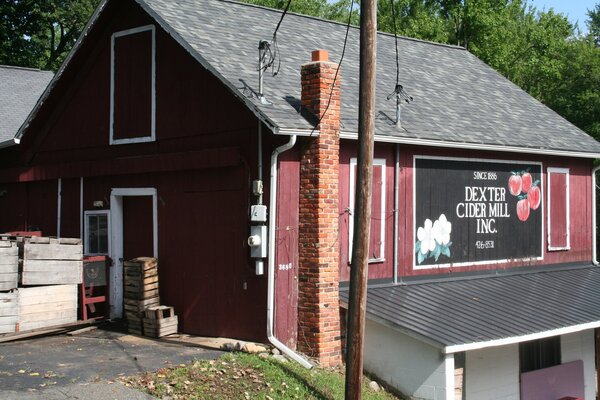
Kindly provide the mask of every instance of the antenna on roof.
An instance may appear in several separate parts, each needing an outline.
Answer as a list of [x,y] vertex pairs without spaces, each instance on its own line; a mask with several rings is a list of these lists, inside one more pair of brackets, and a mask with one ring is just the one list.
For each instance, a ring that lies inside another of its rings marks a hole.
[[395,44],[396,66],[396,81],[395,88],[393,92],[387,96],[387,100],[389,100],[396,96],[396,117],[395,124],[397,127],[401,127],[401,102],[404,100],[408,105],[414,99],[410,96],[404,91],[403,86],[399,84],[399,62],[398,41],[396,23],[396,17],[394,5],[394,0],[390,0],[393,21],[394,31]]
[[[288,0],[286,6],[276,27],[272,36],[271,42],[264,40],[259,41],[259,62],[258,66],[259,76],[259,99],[262,104],[272,104],[266,100],[263,91],[263,75],[266,70],[271,67],[272,69],[272,76],[274,77],[279,73],[281,62],[279,55],[279,52],[277,40],[277,33],[285,16],[286,16],[292,0]],[[275,62],[277,59],[277,65],[275,68]]]
[[264,40],[260,40],[258,48],[259,52],[259,60],[258,67],[259,77],[258,98],[262,105],[266,105],[271,104],[265,97],[263,91],[263,75],[265,70],[269,68],[273,63],[274,59],[271,50],[270,43]]
[[401,104],[404,100],[407,104],[413,101],[413,97],[408,95],[404,90],[402,85],[396,84],[394,91],[388,95],[386,99],[389,100],[395,97],[396,99],[396,118],[395,122],[396,126],[401,127]]

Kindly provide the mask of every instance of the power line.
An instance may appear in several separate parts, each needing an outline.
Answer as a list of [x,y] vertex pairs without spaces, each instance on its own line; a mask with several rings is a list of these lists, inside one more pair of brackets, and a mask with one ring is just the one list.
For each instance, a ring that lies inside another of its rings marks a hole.
[[[266,71],[270,66],[272,69],[272,76],[276,76],[279,72],[281,64],[281,58],[279,55],[279,51],[277,39],[277,33],[286,15],[291,4],[292,0],[288,0],[288,1],[283,11],[279,21],[274,31],[272,36],[271,43],[265,41],[261,41],[260,45],[260,49],[263,50],[260,62],[262,66],[263,71]],[[275,67],[275,61],[277,61],[277,67]]]
[[343,47],[341,55],[340,60],[336,69],[328,100],[327,105],[324,111],[320,117],[316,125],[312,129],[309,136],[312,136],[317,126],[319,126],[328,110],[329,109],[333,93],[338,76],[340,68],[342,64],[345,55],[351,22],[353,11],[354,0],[351,0],[350,9],[348,19]]

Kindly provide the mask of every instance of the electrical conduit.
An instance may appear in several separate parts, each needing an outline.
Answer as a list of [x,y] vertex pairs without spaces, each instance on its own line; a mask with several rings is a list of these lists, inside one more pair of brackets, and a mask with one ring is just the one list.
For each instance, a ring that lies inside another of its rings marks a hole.
[[277,207],[277,166],[278,156],[282,153],[292,148],[295,144],[297,139],[296,135],[291,135],[288,143],[276,148],[273,152],[271,158],[270,193],[270,205],[268,235],[268,272],[267,277],[268,281],[267,316],[267,337],[270,343],[286,355],[306,368],[310,369],[314,366],[300,355],[278,340],[274,335],[274,305],[275,283],[275,242]]

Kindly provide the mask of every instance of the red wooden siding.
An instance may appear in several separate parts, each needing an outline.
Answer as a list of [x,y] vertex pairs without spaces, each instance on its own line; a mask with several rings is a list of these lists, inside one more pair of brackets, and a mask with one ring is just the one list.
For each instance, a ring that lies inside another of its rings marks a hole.
[[290,347],[295,349],[297,340],[298,310],[298,242],[299,212],[299,189],[300,185],[299,156],[296,149],[283,153],[280,157],[277,201],[278,207],[276,229],[276,250],[275,273],[276,280],[275,331],[277,338]]
[[123,196],[123,251],[124,259],[128,260],[139,257],[150,257],[154,256],[153,245],[153,204],[151,196]]
[[[161,303],[175,306],[182,332],[210,336],[225,336],[257,341],[264,340],[266,333],[266,276],[256,276],[247,246],[249,205],[254,201],[249,184],[256,176],[257,123],[254,115],[216,78],[196,61],[165,32],[156,27],[156,142],[109,146],[110,107],[111,34],[154,23],[134,1],[110,2],[96,30],[92,31],[57,84],[56,90],[45,103],[21,145],[22,153],[19,162],[0,172],[0,182],[23,181],[19,184],[0,184],[0,192],[5,186],[10,194],[0,198],[0,205],[14,211],[14,216],[0,215],[0,230],[25,230],[30,223],[39,226],[47,234],[56,234],[57,206],[57,177],[63,177],[62,235],[79,236],[79,178],[83,176],[83,210],[94,210],[93,201],[102,201],[104,210],[109,208],[111,188],[156,188],[158,204],[158,242]],[[151,250],[151,211],[147,209],[149,204],[137,205],[132,203],[149,199],[125,197],[124,202],[125,242],[130,237],[140,237],[140,243],[125,246],[126,256],[136,256]],[[272,145],[270,135],[265,134],[266,161]],[[268,178],[268,164],[264,173]]]
[[[373,178],[371,208],[371,214],[369,244],[368,257],[373,263],[384,258],[385,245],[384,241],[385,237],[384,231],[386,222],[385,218],[386,208],[386,204],[382,203],[385,198],[383,193],[385,184],[385,176],[386,172],[385,165],[385,160],[374,160],[373,171]],[[351,217],[353,216],[356,208],[355,194],[357,170],[356,160],[350,162],[352,166],[351,179],[354,182],[350,186],[349,192]],[[349,218],[349,230],[353,230],[353,218]],[[351,257],[352,242],[349,245],[349,256]],[[349,232],[349,241],[353,236],[353,232]]]
[[61,237],[80,237],[80,178],[75,178],[73,179],[62,179],[61,208]]
[[56,180],[31,182],[27,184],[27,219],[26,230],[30,231],[35,230],[40,230],[46,236],[56,236],[57,230],[58,182]]
[[114,114],[113,135],[114,139],[145,137],[151,135],[152,99],[152,31],[148,30],[114,38],[114,58],[113,62],[114,72]]
[[548,228],[549,232],[548,239],[548,248],[566,248],[569,246],[568,239],[568,215],[569,211],[567,207],[567,184],[568,174],[566,172],[550,171],[549,169],[548,176],[549,187],[548,222]]
[[[385,161],[385,169],[379,165],[374,167],[374,179],[372,205],[372,214],[369,257],[374,260],[369,263],[369,279],[391,279],[393,275],[393,214],[394,162],[394,145],[377,144],[374,157]],[[340,259],[340,281],[348,281],[350,274],[350,246],[349,241],[350,219],[354,217],[350,213],[350,179],[354,179],[355,173],[350,174],[351,159],[356,157],[356,143],[343,140],[340,147],[339,192],[339,223]],[[384,224],[384,254],[380,254],[381,230],[381,224]],[[381,195],[385,196],[384,220],[381,219]],[[383,183],[385,177],[385,194],[382,193]]]

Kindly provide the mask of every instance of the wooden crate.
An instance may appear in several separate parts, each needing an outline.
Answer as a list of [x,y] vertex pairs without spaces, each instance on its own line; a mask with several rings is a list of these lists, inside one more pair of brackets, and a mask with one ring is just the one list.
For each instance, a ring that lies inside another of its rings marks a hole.
[[145,300],[158,297],[159,293],[159,288],[157,262],[156,258],[141,257],[124,262],[124,298],[136,300]]
[[0,334],[8,333],[12,333],[16,332],[18,320],[18,302],[17,293],[13,292],[14,293],[0,293]]
[[77,285],[53,285],[25,288],[20,288],[16,290],[18,297],[18,330],[23,331],[76,322],[78,308]]
[[142,312],[130,312],[126,311],[125,316],[127,323],[128,332],[139,335],[143,335],[143,323],[142,325],[144,313]]
[[143,325],[144,335],[157,338],[172,334],[177,333],[178,323],[178,318],[174,313],[173,307],[163,306],[146,308],[145,314],[146,318],[143,318]]
[[[17,287],[18,277],[18,248],[15,242],[4,240],[0,240],[0,291],[7,291]],[[1,313],[0,317],[2,317]]]
[[158,306],[160,303],[160,299],[158,296],[152,298],[141,300],[124,298],[124,309],[126,312],[141,313],[143,314],[146,308],[154,306]]
[[22,264],[21,277],[20,281],[22,285],[49,285],[82,284],[83,251],[81,240],[65,238],[54,239],[45,237],[33,237],[24,239],[21,246],[22,250]]

